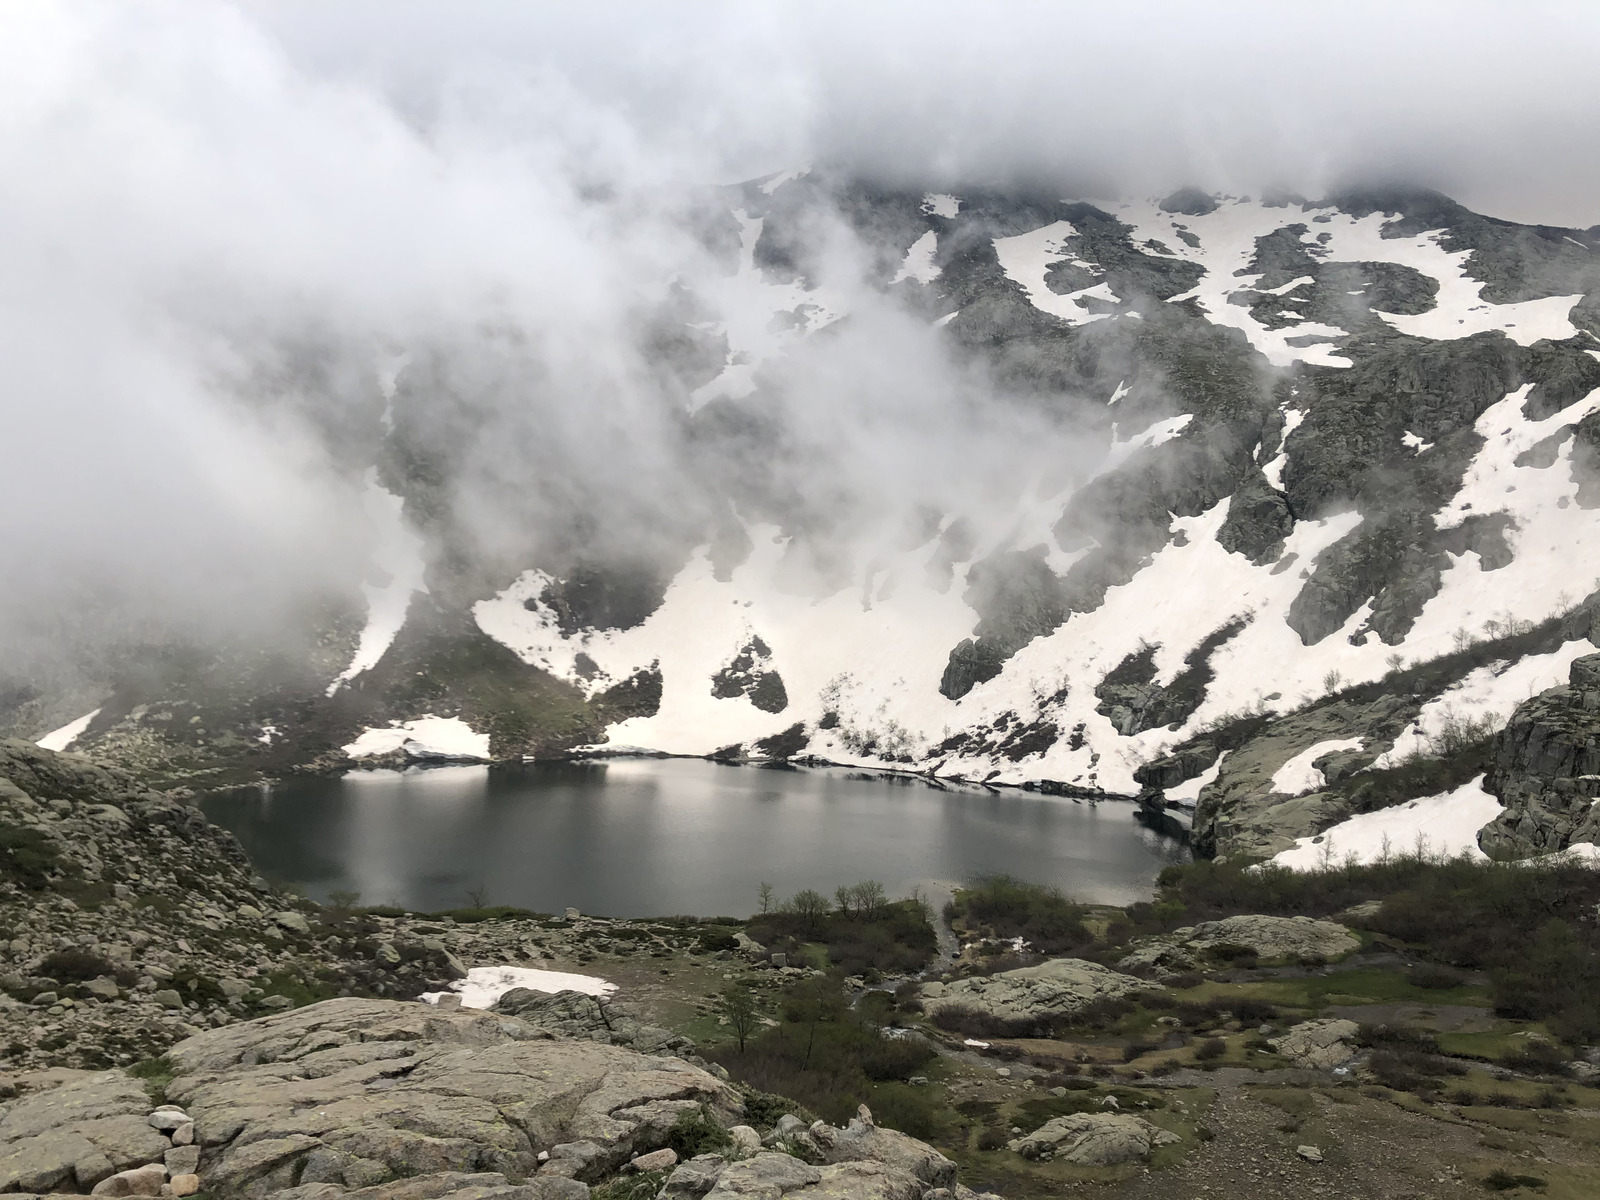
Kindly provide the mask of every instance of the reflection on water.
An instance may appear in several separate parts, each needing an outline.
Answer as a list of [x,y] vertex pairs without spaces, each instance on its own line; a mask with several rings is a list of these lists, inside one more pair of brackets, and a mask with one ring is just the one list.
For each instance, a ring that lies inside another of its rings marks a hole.
[[1147,896],[1156,873],[1188,852],[1135,822],[1132,804],[1110,802],[1095,806],[1021,792],[945,791],[907,780],[840,771],[733,767],[695,760],[640,759],[513,767],[450,767],[296,780],[265,790],[243,790],[211,797],[205,811],[238,836],[260,870],[324,900],[332,890],[357,890],[365,901],[429,910],[466,906],[475,893],[486,902],[557,912],[568,905],[601,915],[749,914],[759,881],[771,881],[779,896],[875,878],[897,896],[928,880],[962,881],[1001,871],[1057,886],[1081,900],[1124,904]]

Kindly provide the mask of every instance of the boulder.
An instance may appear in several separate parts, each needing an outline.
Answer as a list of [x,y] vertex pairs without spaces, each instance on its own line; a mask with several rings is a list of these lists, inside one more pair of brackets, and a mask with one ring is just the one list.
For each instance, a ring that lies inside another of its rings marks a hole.
[[676,1166],[678,1159],[676,1151],[669,1147],[639,1155],[631,1161],[631,1165],[634,1170],[640,1172],[651,1172],[671,1169]]
[[1134,1115],[1106,1113],[1080,1113],[1053,1119],[1032,1133],[1008,1143],[1008,1149],[1026,1158],[1035,1159],[1044,1154],[1075,1164],[1089,1166],[1110,1166],[1148,1159],[1153,1147],[1179,1142],[1178,1136]]
[[290,910],[285,910],[273,914],[273,920],[278,927],[306,936],[310,931],[310,927],[306,917],[301,913]]
[[163,1161],[170,1175],[175,1177],[179,1175],[196,1173],[199,1165],[200,1147],[192,1145],[185,1145],[167,1150],[163,1156]]
[[1179,929],[1170,934],[1145,940],[1117,963],[1122,970],[1145,972],[1159,979],[1192,969],[1212,948],[1222,946],[1242,947],[1265,959],[1318,958],[1328,960],[1342,958],[1358,949],[1361,943],[1343,924],[1301,916],[1240,915]]
[[724,1197],[751,1197],[767,1200],[822,1181],[822,1170],[783,1153],[763,1152],[727,1166],[720,1172],[713,1187],[706,1194],[709,1200],[720,1200]]
[[969,1007],[1001,1019],[1024,1020],[1046,1015],[1073,1013],[1098,1000],[1119,997],[1151,986],[1143,980],[1085,960],[1066,958],[983,977],[961,980],[953,983],[924,985],[922,991],[926,1011],[935,1012],[948,1007]]
[[852,1119],[844,1130],[835,1130],[827,1126],[813,1127],[812,1136],[821,1149],[825,1162],[832,1164],[847,1162],[873,1162],[905,1172],[920,1180],[924,1187],[950,1187],[955,1183],[956,1164],[929,1145],[898,1131],[884,1129],[858,1119]]
[[783,1193],[791,1200],[922,1200],[927,1189],[923,1183],[910,1173],[876,1162],[851,1162],[822,1167],[820,1179],[816,1183]]
[[707,1154],[694,1157],[678,1165],[665,1183],[659,1195],[662,1200],[697,1200],[712,1189],[726,1165],[723,1155]]
[[1319,1019],[1296,1024],[1278,1038],[1268,1040],[1275,1051],[1298,1066],[1316,1069],[1329,1069],[1342,1065],[1354,1056],[1355,1050],[1352,1043],[1359,1033],[1359,1025],[1353,1021],[1342,1019]]
[[159,1196],[167,1180],[166,1167],[158,1162],[144,1166],[119,1172],[103,1180],[92,1189],[91,1195],[105,1197]]

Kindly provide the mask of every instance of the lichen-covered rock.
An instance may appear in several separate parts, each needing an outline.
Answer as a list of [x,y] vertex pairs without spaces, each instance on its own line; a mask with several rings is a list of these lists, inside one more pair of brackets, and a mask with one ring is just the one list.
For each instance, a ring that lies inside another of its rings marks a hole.
[[1035,1159],[1046,1154],[1063,1161],[1086,1166],[1108,1166],[1147,1160],[1154,1147],[1181,1141],[1178,1136],[1153,1124],[1141,1117],[1129,1114],[1079,1113],[1053,1119],[1026,1136],[1009,1142],[1006,1148],[1026,1158]]
[[926,1009],[931,1012],[950,1007],[969,1007],[1001,1019],[1024,1020],[1044,1015],[1073,1013],[1098,1000],[1119,997],[1150,986],[1140,979],[1085,960],[1064,958],[979,978],[961,980],[947,984],[924,984],[922,993]]
[[1341,1019],[1318,1019],[1294,1025],[1280,1037],[1268,1040],[1275,1051],[1298,1066],[1317,1069],[1329,1069],[1340,1066],[1349,1061],[1355,1054],[1354,1040],[1359,1033],[1359,1025],[1353,1021]]

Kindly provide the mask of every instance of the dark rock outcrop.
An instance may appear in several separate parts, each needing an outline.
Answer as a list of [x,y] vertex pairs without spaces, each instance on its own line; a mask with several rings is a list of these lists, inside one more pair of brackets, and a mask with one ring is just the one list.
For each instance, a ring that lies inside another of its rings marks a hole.
[[1502,814],[1479,834],[1479,845],[1490,855],[1514,857],[1557,851],[1578,843],[1600,843],[1600,812],[1594,805],[1600,797],[1600,653],[1574,660],[1567,685],[1543,692],[1520,705],[1493,741],[1491,765],[1484,784],[1506,806]]

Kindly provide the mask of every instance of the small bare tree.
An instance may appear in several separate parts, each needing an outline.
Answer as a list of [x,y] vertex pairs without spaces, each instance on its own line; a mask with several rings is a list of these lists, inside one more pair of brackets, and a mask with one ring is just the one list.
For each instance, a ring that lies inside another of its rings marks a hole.
[[488,893],[487,885],[481,882],[474,887],[467,890],[466,895],[472,908],[480,909],[485,907]]
[[771,911],[774,895],[774,889],[771,883],[762,880],[758,887],[759,915],[767,915]]
[[793,897],[790,903],[791,910],[800,917],[808,932],[815,932],[819,927],[830,906],[826,897],[813,889],[804,889]]
[[722,998],[722,1011],[742,1053],[745,1049],[747,1040],[756,1027],[757,1015],[752,997],[746,988],[730,983],[724,990]]

